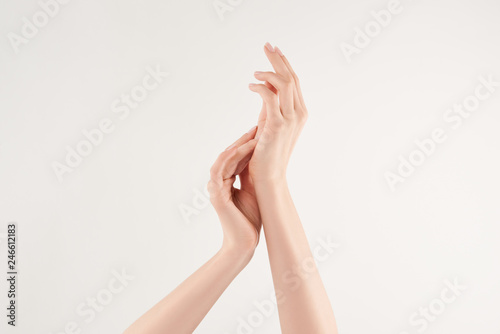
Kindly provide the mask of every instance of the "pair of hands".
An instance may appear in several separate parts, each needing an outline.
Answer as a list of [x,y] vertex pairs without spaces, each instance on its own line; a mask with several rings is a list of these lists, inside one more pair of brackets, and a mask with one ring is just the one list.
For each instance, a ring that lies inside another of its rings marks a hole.
[[[274,70],[267,72],[255,72],[255,78],[263,83],[249,85],[250,90],[259,94],[263,102],[262,108],[258,120],[258,125],[242,136],[220,154],[210,171],[210,180],[208,186],[211,202],[220,218],[224,235],[223,247],[234,251],[246,253],[254,251],[258,243],[262,223],[255,190],[256,186],[280,182],[286,182],[286,169],[293,149],[307,118],[307,110],[305,106],[298,78],[288,61],[279,48],[272,47],[268,42],[263,49]],[[240,179],[240,189],[233,187],[237,175]]]
[[[286,184],[286,169],[292,151],[305,122],[307,115],[297,76],[279,49],[266,44],[265,52],[275,72],[256,72],[255,76],[262,84],[251,84],[249,88],[261,96],[263,103],[257,126],[241,137],[219,155],[211,170],[211,177],[208,187],[211,202],[216,210],[222,225],[224,236],[222,248],[215,255],[127,329],[126,334],[192,333],[231,282],[249,262],[258,243],[262,225],[265,230],[268,253],[276,292],[280,292],[278,308],[282,333],[337,333],[335,319],[327,294],[315,265],[308,269],[307,278],[299,279],[294,270],[313,258],[310,248]],[[241,188],[237,190],[233,185],[239,175]]]

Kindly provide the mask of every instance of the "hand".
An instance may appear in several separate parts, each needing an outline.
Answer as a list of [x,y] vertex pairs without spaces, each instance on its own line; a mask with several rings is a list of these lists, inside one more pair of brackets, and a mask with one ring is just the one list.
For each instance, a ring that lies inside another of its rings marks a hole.
[[254,181],[282,179],[286,177],[286,168],[293,149],[307,119],[308,113],[302,95],[298,78],[287,60],[278,47],[273,48],[268,42],[264,49],[267,57],[276,72],[255,72],[255,78],[265,83],[263,84],[250,84],[249,88],[260,95],[263,101],[263,107],[259,119],[259,130],[257,134],[258,142],[249,164],[249,172]]
[[[227,247],[245,251],[253,251],[257,245],[261,228],[261,220],[254,189],[253,182],[250,176],[248,168],[248,164],[258,140],[254,138],[256,134],[256,127],[255,127],[245,134],[220,154],[210,171],[211,178],[207,187],[210,195],[210,199],[220,219],[224,235],[223,247]],[[238,174],[240,179],[241,189],[234,188],[234,183]]]

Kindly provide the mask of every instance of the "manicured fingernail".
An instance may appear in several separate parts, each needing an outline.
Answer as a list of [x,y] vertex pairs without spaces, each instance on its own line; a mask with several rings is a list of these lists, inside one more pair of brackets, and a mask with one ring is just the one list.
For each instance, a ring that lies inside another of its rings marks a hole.
[[280,49],[279,49],[276,45],[275,50],[280,56],[284,56],[284,55]]
[[264,73],[260,71],[255,71],[254,74],[257,75]]
[[248,134],[253,132],[257,127],[258,126],[255,126],[253,127],[247,132]]
[[256,86],[256,84],[252,83],[251,83],[248,85],[250,88]]
[[267,51],[274,52],[275,52],[273,48],[269,42],[266,42],[265,47],[269,50]]

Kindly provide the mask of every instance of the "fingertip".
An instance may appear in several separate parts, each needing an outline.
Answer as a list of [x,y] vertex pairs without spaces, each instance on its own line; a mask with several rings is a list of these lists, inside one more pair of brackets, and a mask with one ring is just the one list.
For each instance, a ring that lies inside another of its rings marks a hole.
[[248,134],[252,134],[257,128],[257,126],[253,126],[247,133]]
[[275,51],[271,44],[268,42],[266,42],[264,46],[264,50],[269,52],[274,53]]
[[250,90],[259,94],[262,94],[262,90],[268,88],[263,84],[249,84],[249,86],[248,86]]

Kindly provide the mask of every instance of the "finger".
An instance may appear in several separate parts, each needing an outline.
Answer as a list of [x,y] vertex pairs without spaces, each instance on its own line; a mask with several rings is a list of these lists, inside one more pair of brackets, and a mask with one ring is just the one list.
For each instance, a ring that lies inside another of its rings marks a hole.
[[288,60],[279,49],[278,49],[282,59],[291,74],[295,84],[295,92],[297,99],[294,100],[295,104],[297,105],[301,105],[304,110],[306,110],[304,101],[301,90],[300,83],[299,79],[289,62]]
[[[265,101],[264,103],[263,101],[261,111],[258,118],[257,127],[257,132],[255,136],[255,140],[259,138],[264,128],[266,122],[267,114],[267,109]],[[273,85],[266,81],[264,84],[267,87],[275,94],[277,94],[277,90]]]
[[230,190],[236,179],[236,177],[230,178],[224,180],[222,176],[223,175],[222,168],[224,162],[222,160],[215,163],[212,167],[210,171],[211,177],[207,185],[207,189],[209,193],[211,203],[216,207],[227,204],[230,200]]
[[281,50],[277,47],[276,46],[277,53],[280,55],[281,59],[287,68],[288,71],[291,75],[295,82],[297,86],[299,85],[299,81],[298,77],[293,69],[293,68],[286,57]]
[[245,168],[249,161],[257,143],[257,139],[253,139],[238,147],[233,147],[228,154],[226,159],[222,165],[222,173],[221,173],[223,180],[232,179],[237,175]]
[[277,90],[273,85],[266,81],[264,84],[274,93],[277,94],[278,92]]
[[279,106],[278,100],[278,96],[271,91],[266,85],[262,84],[249,84],[249,89],[259,94],[266,105],[267,117],[269,119],[277,120],[281,120],[282,118],[281,112]]
[[294,108],[294,82],[293,78],[285,79],[281,76],[273,72],[262,72],[258,71],[253,74],[258,80],[268,82],[278,90],[279,99],[279,103],[284,116],[288,116],[293,114]]
[[225,177],[224,172],[224,168],[225,164],[231,153],[232,149],[227,149],[219,155],[214,163],[210,169],[210,178],[211,182],[220,187],[222,186],[223,181]]
[[243,135],[232,144],[228,147],[227,146],[226,151],[234,147],[235,146],[239,146],[247,142],[255,137],[257,126],[253,126],[248,132]]
[[237,166],[234,172],[234,175],[238,175],[245,169],[249,162],[253,154],[253,153],[258,141],[257,139],[253,139],[248,142],[242,146],[238,147],[237,152],[235,158],[238,161]]
[[287,67],[283,61],[279,53],[277,53],[275,49],[272,47],[270,43],[266,43],[264,49],[266,55],[276,73],[284,77],[285,78],[291,78],[291,75]]
[[226,165],[230,160],[234,153],[235,149],[247,143],[254,138],[256,133],[257,127],[253,126],[248,132],[243,135],[218,156],[215,162],[212,166],[210,170],[210,175],[212,180],[216,182],[220,182],[229,177],[226,172]]
[[235,146],[220,154],[210,170],[211,181],[221,189],[226,186],[230,186],[234,183],[235,179],[235,170],[237,166],[237,162],[235,162],[235,156],[237,152],[237,147]]
[[277,92],[281,92],[286,86],[286,81],[281,76],[276,74],[275,72],[269,71],[265,72],[261,71],[258,71],[254,72],[254,77],[261,81],[267,82],[270,85],[265,85],[269,88],[270,86],[276,89]]

